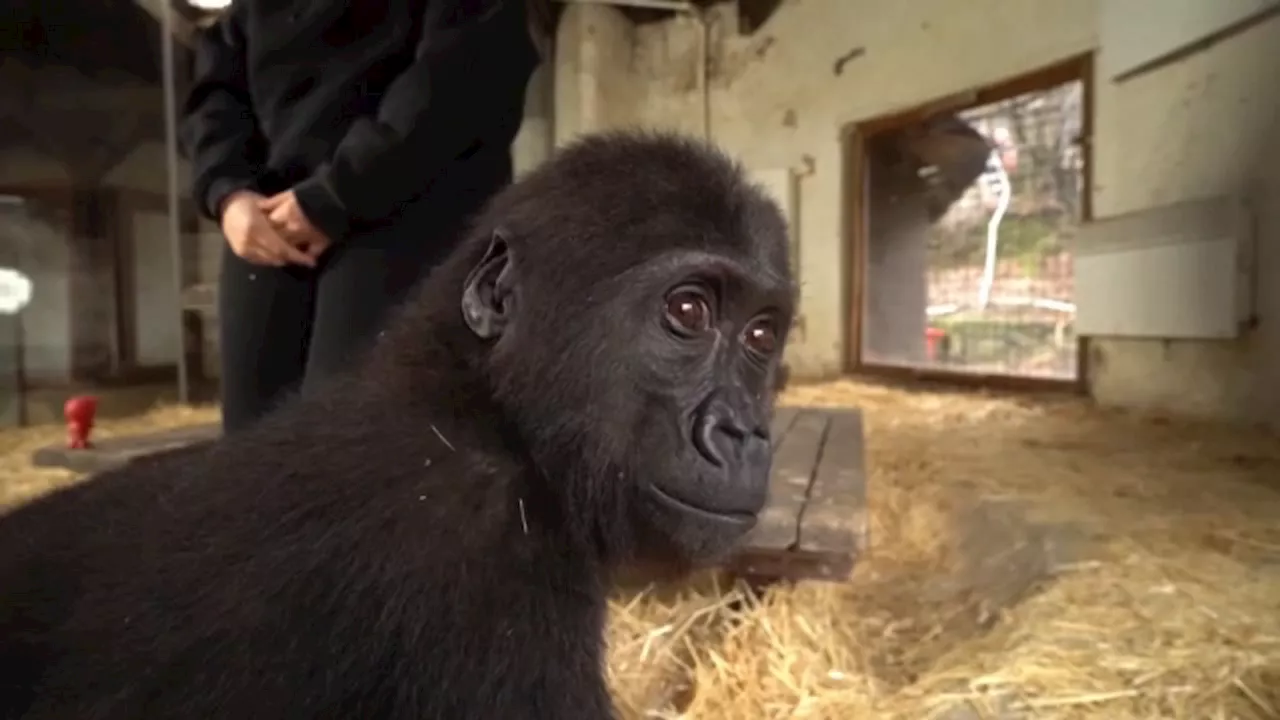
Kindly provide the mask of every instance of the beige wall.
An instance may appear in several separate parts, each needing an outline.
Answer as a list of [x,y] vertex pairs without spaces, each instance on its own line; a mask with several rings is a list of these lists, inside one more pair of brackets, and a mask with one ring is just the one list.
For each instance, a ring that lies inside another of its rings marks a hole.
[[579,133],[625,126],[639,121],[642,105],[647,100],[644,79],[631,71],[633,51],[637,40],[636,30],[617,9],[601,5],[567,5],[558,27],[555,53],[553,86],[555,128],[554,135],[557,143],[562,143]]
[[[18,258],[22,270],[30,275],[35,286],[31,303],[23,312],[23,364],[27,372],[45,379],[66,373],[70,367],[70,313],[68,297],[71,259],[65,240],[67,218],[6,223],[3,229],[14,237],[0,237],[0,242],[15,243],[21,248]],[[164,364],[176,361],[176,320],[173,316],[178,297],[174,284],[167,214],[142,209],[126,228],[135,254],[135,271],[139,274],[135,297],[138,361],[144,364]],[[29,146],[13,145],[0,151],[0,186],[68,188],[73,184],[73,176],[61,162]],[[101,181],[103,186],[149,192],[163,199],[168,190],[164,144],[160,142],[143,142],[107,172]],[[221,239],[214,232],[202,237],[198,251],[199,273],[206,281],[216,277]],[[188,182],[185,163],[180,163],[180,188],[185,192]]]
[[555,102],[553,81],[554,67],[551,63],[544,62],[535,69],[527,87],[523,123],[512,145],[512,156],[515,176],[519,177],[545,160],[551,153],[554,147],[554,106]]
[[1280,51],[1280,19],[1273,19],[1175,63],[1116,85],[1099,79],[1097,86],[1094,205],[1096,216],[1103,217],[1187,199],[1242,192],[1258,207],[1258,330],[1237,342],[1171,342],[1113,339],[1096,341],[1090,372],[1094,394],[1103,403],[1164,409],[1181,413],[1280,424],[1280,282],[1280,128]]
[[[1087,52],[1094,44],[1093,3],[1085,0],[916,0],[890,3],[879,0],[808,0],[783,3],[766,25],[750,37],[738,36],[735,13],[719,11],[711,19],[710,130],[713,139],[753,168],[795,167],[801,171],[799,234],[803,322],[787,351],[797,376],[828,376],[844,370],[846,317],[844,280],[845,256],[842,223],[842,129],[853,123],[902,110],[972,87],[989,84]],[[562,141],[576,132],[635,124],[703,133],[704,98],[699,69],[703,32],[697,21],[683,16],[633,29],[634,42],[626,45],[627,25],[617,8],[590,5],[568,5],[560,31],[557,64],[557,138]],[[604,96],[625,92],[633,94],[621,104],[598,107]],[[577,88],[610,88],[590,103]],[[836,60],[860,48],[862,53],[834,72]]]
[[[22,331],[21,363],[27,372],[45,376],[58,376],[69,372],[71,367],[70,266],[70,249],[66,241],[66,224],[71,220],[63,211],[52,216],[27,211],[21,215],[13,214],[1,227],[0,242],[6,245],[6,254],[33,282],[31,302],[21,313]],[[58,161],[31,147],[13,145],[0,151],[0,186],[9,187],[33,186],[55,188],[71,185],[71,175]]]
[[[714,13],[711,27],[710,136],[754,168],[789,166],[802,170],[798,232],[804,325],[787,352],[798,376],[824,376],[841,372],[845,355],[845,309],[841,132],[846,126],[1025,73],[1096,49],[1096,0],[950,1],[807,0],[786,2],[751,38],[738,36],[732,11]],[[1098,339],[1088,369],[1099,402],[1242,420],[1280,420],[1280,282],[1280,205],[1280,95],[1273,80],[1280,75],[1280,19],[1273,20],[1180,61],[1117,85],[1097,79],[1094,125],[1094,213],[1099,217],[1245,188],[1259,207],[1261,328],[1242,341],[1212,343]],[[614,7],[570,5],[560,32],[557,65],[557,140],[562,142],[577,132],[636,124],[703,133],[704,92],[699,79],[702,27],[687,15],[633,28]],[[635,96],[610,106],[599,88],[632,91]],[[861,51],[836,74],[836,59]]]
[[[69,284],[68,280],[69,252],[63,229],[66,218],[42,208],[34,209],[29,207],[6,207],[0,217],[0,265],[13,265],[26,274],[33,284],[31,301],[21,313],[21,365],[26,368],[36,368],[51,374],[64,374],[70,369],[71,327],[69,313]],[[17,342],[17,337],[2,337],[0,344]],[[0,378],[0,383],[8,382],[8,378]]]
[[[798,234],[804,322],[787,352],[797,375],[828,376],[844,369],[846,316],[841,133],[849,125],[1014,76],[1096,49],[1096,0],[918,0],[890,3],[873,0],[785,0],[766,25],[750,37],[738,36],[733,11],[718,10],[709,17],[709,88],[703,85],[704,27],[688,16],[635,27],[615,7],[569,4],[558,32],[556,57],[547,78],[535,79],[527,126],[515,148],[524,169],[542,158],[549,132],[559,144],[581,132],[638,125],[702,133],[707,122],[711,137],[754,169],[793,167],[800,173]],[[1191,56],[1118,85],[1097,78],[1094,126],[1094,213],[1103,217],[1196,197],[1244,191],[1258,208],[1260,328],[1242,341],[1213,343],[1098,339],[1088,368],[1094,393],[1100,402],[1235,419],[1280,421],[1280,282],[1280,136],[1280,95],[1273,80],[1280,75],[1280,19],[1274,19]],[[165,177],[161,146],[143,146],[110,171],[107,183],[163,192]],[[66,181],[66,170],[31,149],[17,149],[0,156],[0,183]],[[216,271],[216,234],[201,262],[204,277]],[[40,323],[54,338],[66,330],[52,321]],[[856,53],[837,74],[836,60]]]

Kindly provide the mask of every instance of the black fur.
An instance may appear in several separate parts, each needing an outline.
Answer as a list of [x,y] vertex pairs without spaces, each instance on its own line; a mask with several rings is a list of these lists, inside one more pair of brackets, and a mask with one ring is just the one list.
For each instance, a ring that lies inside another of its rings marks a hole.
[[[791,322],[793,295],[784,226],[777,208],[725,158],[687,140],[617,133],[582,140],[493,200],[458,251],[426,281],[353,373],[290,402],[246,432],[127,466],[29,504],[0,519],[0,717],[35,720],[484,719],[613,717],[601,667],[608,573],[633,559],[701,563],[729,551],[764,502],[759,478],[768,476],[767,429],[781,345]],[[718,325],[701,335],[678,339],[660,321],[667,281],[693,275],[714,286]],[[750,360],[734,334],[765,310],[778,330],[778,352]],[[488,319],[463,318],[464,302]]]

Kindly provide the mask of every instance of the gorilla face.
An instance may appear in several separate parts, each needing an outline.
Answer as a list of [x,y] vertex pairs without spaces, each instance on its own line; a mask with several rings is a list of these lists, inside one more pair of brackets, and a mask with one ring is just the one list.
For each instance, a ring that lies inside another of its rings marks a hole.
[[[594,532],[614,553],[698,563],[720,557],[753,526],[766,501],[772,456],[769,427],[781,354],[794,314],[794,288],[789,267],[785,226],[777,207],[725,160],[713,155],[705,167],[682,170],[648,184],[637,181],[626,198],[598,197],[603,190],[583,183],[576,203],[555,223],[546,221],[550,205],[542,205],[541,222],[522,225],[519,211],[506,212],[507,225],[492,228],[485,251],[465,282],[461,313],[474,334],[492,341],[487,362],[490,381],[536,462],[574,517],[599,518]],[[537,189],[537,175],[521,184]]]
[[692,560],[717,558],[753,526],[766,501],[772,455],[769,428],[773,406],[772,388],[790,318],[790,297],[787,285],[770,283],[733,258],[694,251],[677,251],[622,277],[616,297],[629,299],[637,332],[630,340],[629,362],[619,369],[640,392],[636,403],[630,405],[632,445],[627,462],[642,491],[635,518],[677,554]]

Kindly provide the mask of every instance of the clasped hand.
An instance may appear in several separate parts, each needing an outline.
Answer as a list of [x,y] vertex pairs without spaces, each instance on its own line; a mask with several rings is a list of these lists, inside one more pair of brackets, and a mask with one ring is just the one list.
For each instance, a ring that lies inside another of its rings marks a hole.
[[222,230],[232,250],[240,257],[253,264],[276,267],[293,264],[314,268],[319,258],[331,245],[331,239],[311,223],[299,205],[292,190],[268,197],[249,191],[237,192],[225,201],[222,216]]

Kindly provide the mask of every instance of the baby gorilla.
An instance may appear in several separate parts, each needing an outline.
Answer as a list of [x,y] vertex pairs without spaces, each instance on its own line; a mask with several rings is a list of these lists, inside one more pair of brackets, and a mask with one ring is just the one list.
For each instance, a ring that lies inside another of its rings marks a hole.
[[436,720],[609,718],[614,716],[603,673],[603,630],[610,573],[633,561],[688,565],[720,559],[752,527],[767,498],[773,384],[795,304],[785,228],[779,209],[726,158],[694,142],[667,136],[612,134],[582,140],[494,199],[454,255],[432,274],[351,374],[293,400],[251,430],[204,446],[141,461],[31,503],[0,521],[0,717],[103,720],[288,718]]

